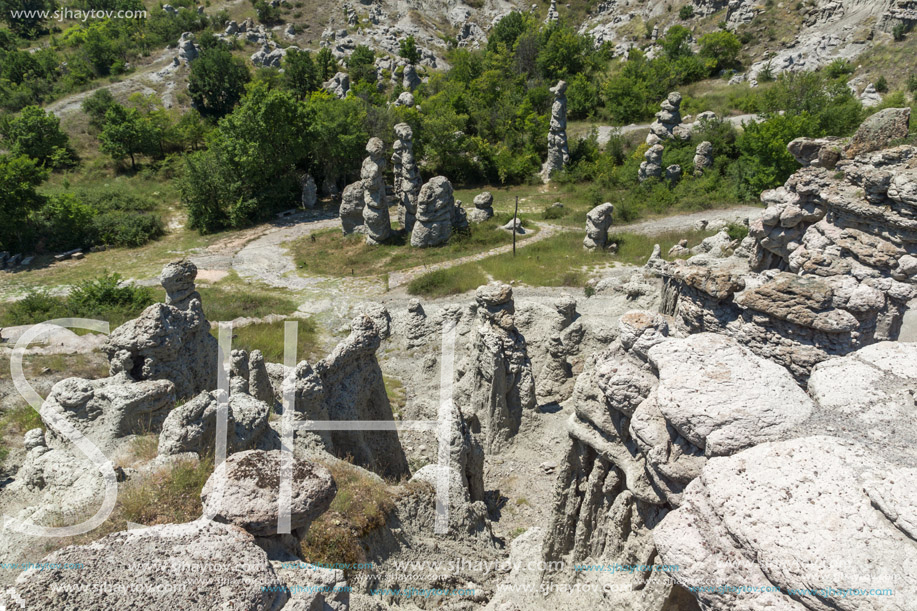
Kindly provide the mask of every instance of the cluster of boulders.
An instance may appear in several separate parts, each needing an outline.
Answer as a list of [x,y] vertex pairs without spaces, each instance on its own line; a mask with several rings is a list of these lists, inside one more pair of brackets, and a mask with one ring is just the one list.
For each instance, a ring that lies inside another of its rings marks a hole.
[[[758,355],[731,337],[703,332],[678,339],[672,319],[660,314],[633,311],[620,318],[617,341],[590,359],[569,403],[574,411],[568,423],[569,445],[557,478],[552,523],[532,533],[530,544],[541,544],[543,561],[576,564],[679,566],[671,572],[644,571],[632,573],[627,603],[645,609],[689,608],[732,609],[789,608],[792,588],[822,589],[818,597],[849,609],[859,608],[841,593],[827,591],[842,582],[851,588],[894,587],[896,593],[917,590],[916,565],[902,569],[902,559],[917,550],[917,544],[901,517],[917,508],[917,496],[904,492],[904,468],[914,457],[907,444],[916,431],[910,424],[896,430],[892,423],[914,404],[909,392],[917,381],[917,371],[902,364],[917,356],[915,345],[884,342],[815,366],[806,391],[785,368]],[[565,569],[543,577],[548,581],[610,579]],[[766,596],[746,588],[697,588],[709,585],[778,585]]]
[[567,141],[566,129],[567,125],[567,99],[566,94],[567,82],[561,80],[549,90],[555,96],[552,106],[548,137],[548,151],[547,158],[542,168],[542,179],[547,183],[554,172],[560,170],[568,164],[570,159]]
[[846,354],[870,343],[897,338],[906,305],[917,295],[917,230],[911,218],[917,202],[911,166],[917,150],[912,146],[885,147],[908,132],[909,109],[887,109],[868,119],[852,139],[795,140],[788,148],[804,166],[780,188],[761,194],[767,210],[749,225],[749,235],[740,245],[730,244],[736,255],[721,259],[706,254],[683,261],[666,262],[656,257],[648,265],[664,278],[666,312],[675,316],[677,327],[689,332],[712,331],[732,335],[756,352],[788,367],[800,380],[806,377],[815,365],[829,357]]
[[468,220],[473,223],[480,223],[486,221],[494,216],[493,203],[494,199],[492,194],[488,190],[476,195],[473,201],[474,208],[468,211]]
[[690,130],[682,124],[682,118],[680,110],[682,99],[681,93],[671,92],[661,104],[661,110],[655,114],[655,120],[650,127],[650,132],[647,136],[646,141],[647,145],[652,146],[664,141],[673,139],[686,140],[690,137]]

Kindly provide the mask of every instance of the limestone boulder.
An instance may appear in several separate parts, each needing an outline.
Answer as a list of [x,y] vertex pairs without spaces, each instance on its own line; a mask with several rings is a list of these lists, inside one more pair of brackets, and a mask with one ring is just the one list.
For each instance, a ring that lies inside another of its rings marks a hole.
[[446,243],[452,235],[455,202],[452,185],[445,176],[436,176],[421,187],[418,198],[416,222],[411,235],[411,245],[416,248],[423,248],[440,245]]
[[[160,455],[174,455],[193,451],[199,455],[214,452],[219,404],[216,391],[202,393],[170,412],[163,425],[159,440],[158,451]],[[227,452],[232,453],[251,448],[258,444],[268,430],[268,420],[272,407],[242,392],[230,393],[227,416]]]
[[[201,498],[206,513],[216,521],[236,525],[256,536],[271,536],[277,534],[283,458],[280,451],[268,451],[250,450],[232,454],[214,470],[201,492]],[[337,486],[329,471],[320,465],[290,457],[291,468],[290,529],[304,534],[311,522],[328,509],[337,491]]]
[[910,108],[889,108],[878,112],[869,117],[859,128],[846,148],[845,153],[848,158],[852,158],[862,154],[880,150],[889,146],[891,142],[907,137],[909,130]]

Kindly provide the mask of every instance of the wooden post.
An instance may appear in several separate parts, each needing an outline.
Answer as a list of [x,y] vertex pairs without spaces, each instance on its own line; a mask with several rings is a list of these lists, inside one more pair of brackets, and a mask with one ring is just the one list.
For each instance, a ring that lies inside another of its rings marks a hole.
[[513,241],[513,255],[515,258],[516,252],[516,236],[517,228],[518,206],[519,198],[520,197],[516,196],[515,201],[515,207],[513,221],[512,229]]

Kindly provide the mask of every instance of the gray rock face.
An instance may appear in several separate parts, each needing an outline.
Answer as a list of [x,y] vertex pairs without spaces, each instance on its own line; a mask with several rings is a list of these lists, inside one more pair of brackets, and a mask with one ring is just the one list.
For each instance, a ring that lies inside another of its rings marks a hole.
[[411,64],[407,64],[404,68],[402,79],[402,87],[409,92],[413,92],[422,82],[416,71],[416,67]]
[[252,55],[250,59],[255,66],[259,66],[273,68],[280,68],[287,51],[296,47],[283,48],[279,47],[273,42],[265,40],[262,45],[261,49]]
[[263,551],[256,544],[252,536],[236,526],[201,521],[184,524],[167,524],[112,534],[88,545],[66,547],[44,558],[43,562],[58,565],[82,565],[79,569],[31,569],[20,575],[14,587],[0,592],[0,605],[17,610],[21,599],[28,609],[96,609],[137,608],[160,610],[179,608],[200,611],[218,608],[279,609],[289,597]]
[[573,390],[573,362],[581,361],[583,353],[588,350],[586,338],[587,329],[578,318],[577,303],[572,296],[565,294],[550,303],[529,303],[520,307],[513,317],[518,330],[526,340],[526,349],[532,364],[532,369],[536,383],[536,393],[539,405],[563,401],[569,398]]
[[641,183],[650,178],[661,178],[663,170],[662,167],[662,158],[664,147],[659,144],[654,144],[644,154],[645,160],[641,164],[638,173],[638,177]]
[[367,244],[378,244],[383,242],[391,236],[391,224],[386,196],[386,192],[383,173],[385,166],[383,143],[379,138],[371,138],[367,145],[366,150],[369,155],[364,161],[361,170],[361,177],[364,201],[363,218],[366,229],[365,235]]
[[[390,318],[386,309],[380,306],[372,315],[360,314],[351,322],[351,333],[324,359],[315,364],[314,368],[304,361],[297,366],[292,382],[295,390],[296,419],[323,420],[377,420],[390,422],[394,419],[376,354],[382,341],[390,333]],[[309,438],[304,435],[304,443],[319,442],[329,452],[343,458],[352,457],[354,462],[382,476],[397,479],[410,473],[405,454],[396,431],[379,431],[345,430],[326,433]]]
[[713,148],[712,143],[705,141],[697,146],[694,159],[693,158],[695,176],[702,176],[706,170],[712,168],[714,161]]
[[305,174],[301,180],[301,189],[302,187],[301,202],[304,209],[313,209],[317,202],[317,186],[311,174]]
[[62,420],[75,428],[101,447],[110,449],[118,439],[133,434],[142,434],[146,432],[158,432],[175,402],[175,386],[167,380],[152,380],[133,382],[123,376],[96,380],[69,378],[55,384],[39,411],[43,420],[50,425],[47,435],[47,443],[51,448],[72,444],[58,432],[60,427],[57,423]]
[[473,200],[474,208],[468,211],[468,218],[471,223],[480,223],[492,218],[494,214],[493,207],[493,195],[489,192],[485,191],[477,195]]
[[330,93],[340,99],[345,98],[350,88],[350,82],[349,75],[344,72],[338,72],[321,86]]
[[362,181],[357,181],[346,186],[342,193],[342,197],[339,212],[342,224],[342,231],[346,235],[360,231],[364,228],[363,219],[364,198]]
[[412,93],[405,91],[400,94],[394,103],[395,107],[396,106],[411,108],[415,106],[415,99]]
[[395,155],[393,155],[393,165],[397,156],[398,162],[394,169],[395,191],[395,196],[401,207],[402,223],[406,231],[412,231],[416,220],[418,198],[422,183],[413,150],[413,133],[411,127],[405,123],[400,123],[395,126],[395,132],[397,139],[395,145]]
[[417,218],[411,236],[411,246],[418,248],[430,247],[446,243],[451,238],[454,215],[454,199],[452,186],[448,179],[442,176],[436,176],[422,186],[418,195]]
[[567,86],[566,81],[560,81],[550,90],[554,94],[548,138],[548,153],[547,158],[542,168],[542,177],[545,182],[549,181],[552,173],[561,169],[569,163],[569,153],[566,133],[567,121],[567,98],[565,93]]
[[608,230],[613,222],[613,213],[614,207],[610,202],[606,202],[594,208],[587,214],[586,221],[586,236],[583,243],[586,249],[604,249],[606,245],[608,236]]
[[178,53],[177,60],[178,62],[188,64],[198,58],[200,54],[200,47],[195,44],[194,36],[189,32],[185,32],[181,36],[178,42]]
[[[158,454],[166,456],[192,452],[203,455],[214,451],[217,421],[218,404],[216,392],[203,392],[191,400],[170,412],[162,425],[162,432],[159,439]],[[268,430],[268,422],[271,406],[241,392],[230,393],[228,406],[227,453],[233,453],[252,448],[257,445]]]
[[201,298],[195,287],[195,280],[197,273],[197,267],[187,259],[167,264],[160,275],[160,282],[167,294],[165,303],[181,310],[188,310],[193,299],[201,300]]
[[472,333],[470,354],[459,369],[458,395],[461,400],[458,404],[470,406],[470,410],[484,434],[485,452],[500,452],[518,431],[525,411],[534,408],[536,403],[535,384],[524,338],[516,328],[514,320],[514,305],[511,286],[499,283],[492,283],[478,288],[476,293],[477,309],[477,323]]
[[[731,335],[757,353],[788,367],[801,382],[805,380],[815,365],[833,356],[841,356],[870,344],[897,338],[907,304],[917,295],[913,258],[917,258],[917,225],[912,218],[917,206],[917,176],[910,167],[917,156],[917,147],[901,146],[838,161],[834,170],[824,168],[827,155],[833,158],[843,142],[796,142],[790,148],[809,165],[790,177],[784,186],[761,194],[767,207],[761,216],[749,223],[749,239],[738,245],[727,243],[728,235],[718,239],[721,252],[735,247],[735,255],[720,260],[654,261],[647,264],[664,278],[666,312],[675,315],[677,328],[686,332],[709,331]],[[906,126],[906,112],[896,113],[904,122],[891,123]]]
[[797,138],[789,143],[788,150],[802,167],[816,166],[832,170],[843,157],[843,151],[842,140],[835,138]]
[[[837,438],[817,436],[763,444],[730,457],[711,460],[686,491],[683,506],[666,517],[653,533],[661,561],[682,568],[670,576],[686,587],[717,583],[776,587],[775,591],[699,591],[695,594],[704,608],[716,610],[739,609],[759,610],[779,608],[906,609],[917,592],[917,545],[913,520],[917,499],[914,488],[906,483],[915,470],[897,468],[872,454],[865,446]],[[866,590],[892,588],[895,596],[847,596],[838,590],[847,588]],[[789,595],[788,591],[799,588],[823,591]]]
[[865,153],[869,153],[886,148],[894,141],[907,137],[909,129],[910,108],[890,108],[878,112],[869,117],[859,128],[844,152],[849,159]]
[[650,133],[647,138],[647,144],[653,146],[660,140],[667,140],[675,138],[683,139],[690,134],[682,130],[677,130],[681,124],[682,120],[680,109],[682,98],[681,94],[677,92],[672,92],[667,97],[660,105],[661,109],[655,116],[655,120],[650,127]]
[[[473,534],[487,529],[486,521],[487,509],[485,504],[484,469],[484,452],[477,435],[471,432],[460,411],[456,411],[453,423],[449,430],[447,478],[449,483],[450,506],[449,527],[451,531],[461,534]],[[411,481],[422,481],[436,487],[438,483],[440,464],[431,464],[423,467],[414,474]]]
[[148,307],[138,318],[127,322],[113,331],[103,348],[109,360],[112,375],[125,374],[133,381],[154,380],[170,380],[175,386],[176,397],[182,399],[216,387],[218,341],[209,333],[210,325],[203,313],[199,296],[194,289],[193,279],[198,271],[190,261],[166,266],[162,279],[172,305],[159,303]]
[[[281,451],[250,450],[233,454],[217,467],[206,483],[201,493],[201,499],[207,513],[216,521],[238,526],[255,536],[266,537],[277,535],[281,471]],[[292,458],[292,484],[290,502],[290,526],[300,539],[305,533],[312,521],[328,509],[337,491],[337,487],[330,473],[324,466]]]

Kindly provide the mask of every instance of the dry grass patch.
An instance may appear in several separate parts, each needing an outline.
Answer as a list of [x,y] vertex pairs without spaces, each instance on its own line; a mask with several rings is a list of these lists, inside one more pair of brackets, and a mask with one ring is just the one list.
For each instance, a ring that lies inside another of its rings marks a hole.
[[343,462],[335,462],[325,465],[331,472],[337,485],[338,490],[329,510],[314,521],[301,545],[303,556],[308,562],[337,563],[359,563],[365,561],[366,557],[360,539],[375,530],[383,526],[394,507],[394,499],[388,485],[363,470]]

